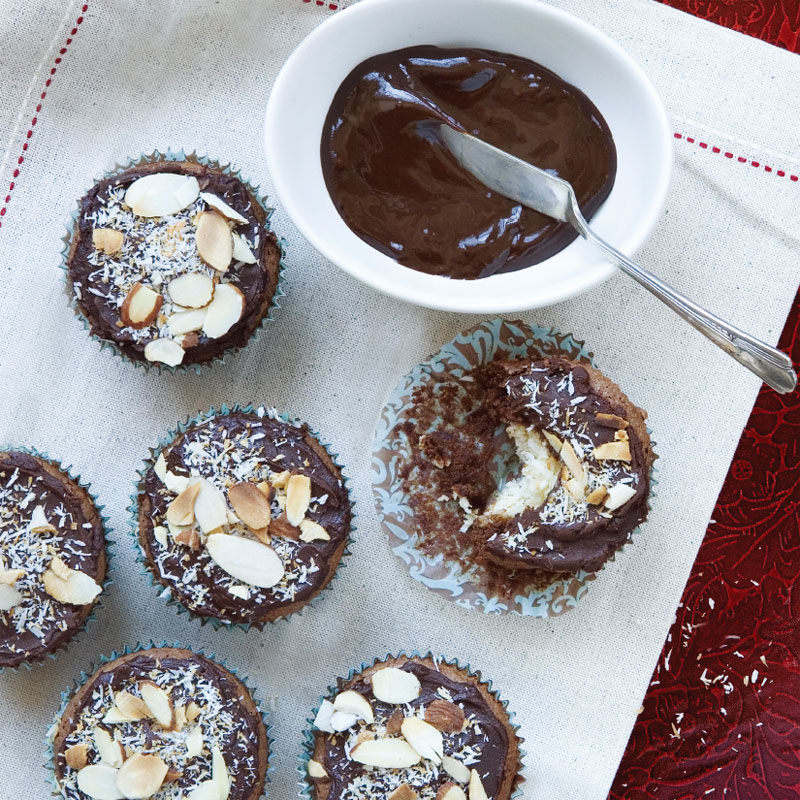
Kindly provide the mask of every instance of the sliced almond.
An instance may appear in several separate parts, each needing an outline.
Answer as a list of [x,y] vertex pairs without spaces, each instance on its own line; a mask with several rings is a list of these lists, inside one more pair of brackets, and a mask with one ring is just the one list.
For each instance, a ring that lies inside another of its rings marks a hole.
[[217,786],[218,792],[219,800],[227,800],[230,790],[230,780],[228,770],[222,752],[216,744],[212,748],[212,779]]
[[43,533],[56,532],[56,529],[48,520],[43,506],[39,505],[34,507],[28,527],[29,532],[34,533]]
[[395,769],[408,768],[415,765],[421,760],[421,756],[407,741],[397,738],[387,738],[364,741],[351,750],[351,759],[367,766]]
[[96,727],[93,732],[93,741],[97,752],[102,762],[114,768],[120,768],[124,760],[124,752],[121,743],[112,738],[108,731],[100,727]]
[[136,753],[127,759],[119,770],[116,777],[116,784],[123,797],[129,800],[143,800],[156,793],[161,786],[168,771],[168,766],[159,756]]
[[194,505],[201,490],[201,482],[199,481],[187,486],[170,504],[167,509],[166,516],[167,521],[173,525],[180,526],[191,525],[195,519]]
[[201,479],[199,483],[200,489],[194,504],[194,510],[195,518],[203,533],[208,534],[219,529],[227,524],[228,514],[227,504],[223,493],[212,483],[206,479]]
[[436,796],[436,800],[466,800],[466,796],[462,788],[454,783],[450,782],[442,785],[439,789]]
[[470,779],[468,791],[469,795],[469,800],[488,800],[488,797],[478,772],[474,769],[472,769],[470,775]]
[[322,702],[314,720],[313,726],[318,730],[329,733],[334,733],[333,729],[330,723],[333,712],[334,712],[333,705],[329,700],[325,699]]
[[230,228],[224,217],[215,211],[206,211],[198,215],[196,226],[196,244],[199,255],[208,265],[220,272],[225,272],[231,263],[233,251],[233,243]]
[[51,561],[48,568],[59,578],[65,580],[69,579],[73,571],[60,557],[56,556],[51,559]]
[[167,692],[151,680],[139,681],[138,688],[147,707],[157,722],[163,727],[167,729],[172,728],[174,720],[174,706]]
[[[179,276],[170,281],[168,285],[168,293],[174,303],[185,308],[202,309],[210,303],[214,294],[214,282],[208,275],[198,272],[190,272]],[[192,330],[199,330],[199,327]]]
[[221,283],[216,286],[213,300],[207,308],[207,314],[202,329],[206,336],[213,339],[220,338],[226,334],[241,318],[245,308],[245,298],[241,291],[231,283]]
[[79,791],[95,800],[123,800],[124,796],[122,792],[117,786],[117,779],[119,770],[103,763],[85,766],[77,772],[77,786]]
[[373,711],[369,703],[364,696],[353,690],[347,690],[340,693],[335,697],[333,705],[335,711],[352,714],[359,719],[363,720],[369,724],[374,721],[374,716]]
[[626,429],[630,424],[623,418],[613,414],[602,413],[598,413],[595,415],[597,423],[606,427],[609,427],[617,429]]
[[404,783],[399,785],[396,789],[389,794],[387,800],[418,800],[419,796],[408,784]]
[[319,540],[324,541],[330,541],[330,536],[323,526],[309,519],[303,519],[300,523],[299,527],[301,532],[299,539],[305,542],[311,542]]
[[197,785],[190,793],[187,798],[187,800],[219,800],[219,790],[216,784],[211,778]]
[[186,710],[183,704],[178,703],[174,705],[174,716],[172,730],[177,731],[182,731],[186,724]]
[[400,709],[395,709],[395,710],[386,722],[385,729],[386,736],[392,736],[400,733],[401,728],[404,717],[403,711]]
[[206,317],[206,310],[203,308],[194,308],[190,310],[179,311],[172,314],[166,319],[170,334],[174,337],[182,336],[186,334],[202,330],[203,325]]
[[573,478],[564,482],[564,486],[569,494],[576,503],[583,503],[585,499],[585,484],[577,479]]
[[604,485],[600,485],[589,493],[586,498],[586,502],[591,505],[597,505],[603,502],[607,494],[607,490]]
[[0,611],[8,611],[19,605],[22,600],[22,594],[15,588],[7,584],[0,584]]
[[301,532],[299,527],[294,526],[289,523],[285,514],[282,514],[272,519],[269,529],[270,535],[289,539],[295,541],[299,541]]
[[595,459],[600,460],[618,460],[630,462],[631,458],[629,442],[625,441],[613,441],[595,447],[593,453]]
[[201,541],[200,536],[196,529],[192,528],[185,528],[178,533],[174,538],[175,542],[183,545],[194,551],[197,551],[201,549]]
[[286,487],[287,502],[286,503],[286,515],[290,524],[298,526],[304,518],[310,504],[311,492],[311,483],[310,478],[306,475],[295,474],[290,476],[287,482]]
[[542,432],[544,436],[551,446],[552,446],[556,453],[560,453],[562,445],[561,441],[556,435],[549,431],[543,430]]
[[459,783],[468,783],[470,779],[470,769],[461,762],[452,757],[447,755],[443,755],[442,760],[442,766],[449,776]]
[[145,328],[154,322],[163,303],[163,298],[161,294],[137,281],[133,286],[124,299],[120,311],[120,316],[124,325],[137,329]]
[[559,454],[562,460],[569,470],[575,480],[577,480],[580,484],[585,485],[586,481],[586,477],[584,469],[573,448],[570,442],[565,440],[562,444]]
[[330,721],[330,726],[334,732],[341,732],[355,725],[358,721],[358,716],[349,712],[339,711],[334,711],[331,716]]
[[242,482],[233,485],[228,490],[228,499],[240,520],[252,530],[259,530],[267,528],[271,520],[270,502],[254,483]]
[[154,526],[153,531],[153,536],[160,546],[166,549],[168,546],[168,529],[163,526]]
[[124,238],[123,232],[108,228],[95,228],[92,232],[92,242],[95,249],[110,255],[115,254],[121,250]]
[[604,505],[609,510],[615,510],[621,507],[636,495],[636,490],[632,487],[626,484],[618,483],[608,489],[607,496]]
[[629,436],[626,430],[618,430],[615,432],[614,439],[617,441],[629,441]]
[[152,713],[143,699],[125,690],[121,690],[115,694],[114,701],[116,708],[126,717],[126,721],[135,721],[152,718]]
[[314,779],[325,779],[329,776],[321,763],[313,759],[309,759],[307,766],[307,774]]
[[206,548],[213,561],[229,575],[246,584],[263,588],[269,588],[275,585],[283,578],[285,570],[282,562],[274,549],[257,541],[239,536],[224,534],[211,534],[206,541]]
[[171,492],[179,495],[188,485],[190,480],[189,476],[178,475],[169,471],[162,451],[158,457],[154,465],[154,470],[156,474]]
[[193,722],[199,717],[201,710],[200,706],[194,701],[191,701],[186,708],[186,718],[188,722]]
[[137,216],[152,217],[176,214],[196,201],[199,194],[199,184],[196,177],[164,172],[147,175],[134,181],[128,188],[125,195],[125,203]]
[[253,264],[257,262],[257,259],[250,249],[243,236],[233,233],[233,260],[248,264]]
[[211,193],[207,192],[200,192],[200,197],[205,203],[228,219],[236,223],[245,224],[248,222],[246,218],[234,209],[222,199]]
[[436,764],[440,764],[443,753],[443,740],[442,733],[430,724],[416,717],[408,717],[402,722],[401,733],[406,740],[421,757],[429,760]]
[[420,682],[414,674],[396,667],[385,667],[372,674],[372,691],[375,698],[383,702],[398,705],[408,703],[419,697],[421,690]]
[[200,755],[202,752],[204,742],[202,729],[200,725],[197,725],[188,733],[185,740],[186,750],[186,757],[190,759]]
[[262,481],[256,484],[256,488],[263,494],[268,501],[271,501],[273,490],[271,485],[268,481]]
[[292,474],[289,470],[284,470],[284,471],[277,473],[270,474],[269,481],[275,489],[285,489]]
[[442,699],[436,699],[429,704],[425,710],[425,720],[439,730],[443,732],[456,732],[461,730],[464,724],[465,718],[463,710],[457,705],[449,701]]
[[[102,590],[102,586],[98,585],[88,574],[66,567],[60,559],[54,557],[50,567],[41,575],[46,593],[59,602],[75,605],[86,605],[94,601]],[[59,576],[52,568],[54,563],[65,566],[67,578]]]
[[151,340],[145,347],[144,354],[147,361],[163,363],[169,366],[178,366],[184,358],[185,352],[179,343],[172,339],[168,338],[159,338]]
[[64,753],[66,763],[71,769],[80,770],[87,764],[89,743],[83,742],[72,746],[66,749]]

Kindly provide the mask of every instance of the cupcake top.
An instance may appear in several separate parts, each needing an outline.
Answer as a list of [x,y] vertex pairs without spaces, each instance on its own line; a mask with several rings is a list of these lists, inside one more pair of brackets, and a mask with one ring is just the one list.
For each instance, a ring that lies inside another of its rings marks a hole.
[[646,518],[650,473],[653,457],[643,411],[634,406],[615,384],[592,367],[558,358],[496,362],[485,369],[480,378],[486,392],[486,404],[492,416],[504,426],[513,441],[520,466],[514,477],[493,493],[477,521],[476,534],[485,537],[487,553],[501,564],[554,571],[597,570],[626,540],[631,531]]
[[213,618],[226,623],[259,623],[285,616],[311,600],[331,580],[346,546],[351,517],[349,497],[338,466],[304,424],[284,422],[272,409],[218,413],[188,427],[160,452],[144,474],[140,487],[138,510],[139,539],[148,566],[157,581],[170,589],[171,595],[196,616]]
[[457,667],[428,657],[400,656],[376,664],[346,681],[339,681],[338,692],[323,701],[314,721],[314,750],[306,768],[314,800],[464,800],[468,791],[470,800],[508,800],[515,787],[520,766],[519,741],[504,706],[479,678]]
[[66,642],[86,621],[101,591],[107,568],[103,522],[89,493],[57,465],[41,457],[19,451],[0,451],[0,667],[16,667],[22,663],[39,660]]
[[104,800],[122,797],[161,800],[255,800],[262,792],[268,765],[268,737],[258,709],[247,687],[227,670],[208,658],[183,649],[165,647],[138,651],[106,663],[75,692],[52,729],[55,778],[62,796],[70,800]]
[[281,253],[275,236],[266,230],[267,214],[250,188],[238,178],[219,169],[187,161],[160,161],[141,164],[98,182],[82,200],[68,257],[68,270],[74,298],[96,337],[113,342],[129,359],[173,365],[208,362],[229,347],[241,347],[260,324],[269,308],[278,283]]

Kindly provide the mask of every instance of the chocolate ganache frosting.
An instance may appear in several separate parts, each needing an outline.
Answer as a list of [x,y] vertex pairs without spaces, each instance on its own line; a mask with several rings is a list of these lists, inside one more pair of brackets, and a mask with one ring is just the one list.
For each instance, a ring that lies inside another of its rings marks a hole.
[[[463,781],[459,771],[476,772],[488,796],[497,800],[507,800],[516,781],[519,764],[518,742],[504,706],[477,678],[454,666],[421,657],[409,658],[401,656],[374,665],[348,681],[340,682],[338,697],[348,690],[360,694],[372,708],[373,720],[339,732],[315,731],[314,761],[324,769],[327,776],[314,782],[317,800],[341,800],[352,797],[384,799],[404,784],[422,800],[434,800],[442,786],[454,782],[453,771]],[[424,756],[410,767],[387,770],[358,762],[359,755],[354,752],[360,742],[415,739],[402,725],[410,719],[421,720],[441,732],[443,757],[448,760],[442,767]],[[400,671],[413,675],[417,681],[416,697],[394,698],[394,703],[380,699],[375,674]]]
[[348,226],[366,242],[403,265],[427,273],[465,279],[480,278],[533,265],[560,251],[577,236],[574,229],[492,192],[457,163],[436,134],[436,124],[446,122],[571,182],[585,217],[590,218],[611,192],[616,174],[616,152],[610,129],[594,104],[581,91],[541,65],[520,57],[482,49],[417,46],[374,56],[354,69],[336,92],[324,125],[321,144],[322,170],[332,201]]

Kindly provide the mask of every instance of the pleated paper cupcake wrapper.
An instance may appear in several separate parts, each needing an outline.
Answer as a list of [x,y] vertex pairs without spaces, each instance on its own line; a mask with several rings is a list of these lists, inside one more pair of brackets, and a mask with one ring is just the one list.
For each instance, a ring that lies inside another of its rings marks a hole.
[[61,693],[61,701],[59,709],[53,717],[53,722],[47,733],[44,765],[48,772],[52,795],[62,795],[56,772],[55,754],[53,748],[54,740],[62,717],[70,700],[102,666],[124,656],[157,648],[173,648],[187,650],[196,655],[203,656],[229,672],[245,685],[257,708],[266,733],[268,766],[265,775],[264,785],[260,798],[266,800],[267,796],[267,787],[275,768],[272,762],[272,727],[269,723],[269,712],[264,710],[259,702],[255,689],[251,686],[248,678],[239,674],[237,670],[228,666],[224,660],[217,659],[215,654],[177,643],[164,642],[157,644],[152,641],[148,644],[138,643],[132,647],[127,645],[120,651],[112,651],[108,656],[101,654],[98,661],[91,663],[87,670],[82,671],[77,679]]
[[[178,614],[186,614],[192,619],[200,621],[201,625],[209,624],[216,630],[222,629],[263,630],[266,625],[288,621],[289,617],[302,613],[317,602],[333,585],[348,556],[356,528],[355,521],[356,517],[350,483],[339,460],[339,455],[331,450],[331,445],[322,439],[316,430],[308,428],[308,432],[325,450],[340,471],[351,509],[351,521],[344,550],[333,575],[324,588],[298,609],[275,619],[249,622],[230,622],[217,617],[198,614],[185,606],[178,597],[174,597],[171,588],[164,585],[155,576],[154,571],[147,562],[139,541],[138,498],[143,489],[147,472],[154,464],[160,452],[188,429],[213,417],[219,417],[234,413],[255,413],[259,407],[252,404],[244,405],[236,404],[230,407],[223,404],[218,411],[213,406],[207,411],[180,423],[163,438],[155,448],[150,448],[150,456],[138,472],[139,478],[128,509],[131,514],[131,533],[136,560],[160,598],[164,599],[167,605],[176,607]],[[293,426],[303,425],[302,421],[290,418],[287,413],[279,413],[272,409],[266,409],[266,415],[274,414],[274,418]]]
[[[477,609],[489,614],[513,614],[543,618],[562,615],[576,606],[597,574],[583,571],[555,579],[547,585],[513,597],[511,601],[492,594],[470,568],[466,570],[458,563],[424,553],[418,546],[418,534],[413,512],[403,485],[400,469],[408,453],[401,426],[411,412],[413,391],[424,384],[458,379],[475,367],[495,360],[540,356],[545,357],[559,355],[594,366],[594,357],[585,344],[573,336],[556,330],[496,318],[479,324],[455,337],[428,360],[418,365],[398,383],[381,412],[376,428],[371,461],[373,492],[379,519],[393,551],[407,567],[412,577],[441,596],[467,609]],[[651,491],[648,500],[648,514],[654,494],[652,488],[657,482],[651,469]]]
[[[175,367],[160,363],[132,358],[122,350],[116,342],[101,337],[91,331],[91,323],[82,312],[75,296],[69,272],[68,259],[80,214],[80,204],[72,213],[63,240],[60,268],[64,273],[65,288],[71,307],[89,335],[99,343],[101,350],[108,349],[123,360],[147,371],[153,370],[159,373],[181,373],[191,370],[198,374],[215,364],[223,364],[227,355],[236,353],[259,338],[268,322],[273,321],[280,304],[280,298],[285,296],[284,288],[286,265],[286,240],[279,236],[277,242],[280,252],[278,281],[268,309],[261,321],[242,345],[229,347],[211,359],[202,363],[183,363]],[[272,232],[269,223],[275,209],[268,206],[258,187],[252,184],[230,165],[225,165],[195,152],[187,154],[182,150],[174,151],[168,149],[165,153],[156,151],[116,164],[92,184],[148,163],[184,161],[218,170],[237,179],[247,187],[267,215],[262,231],[266,233]]]
[[326,694],[320,697],[318,702],[307,722],[304,732],[304,738],[297,768],[300,778],[299,797],[303,800],[317,800],[311,793],[313,783],[308,778],[308,762],[312,758],[315,746],[314,731],[314,721],[324,699],[331,700],[355,677],[370,668],[394,659],[428,658],[437,663],[442,663],[457,669],[486,689],[502,706],[508,718],[508,723],[514,733],[514,741],[518,754],[518,769],[508,800],[520,797],[522,792],[521,785],[525,780],[522,774],[526,752],[522,747],[524,740],[519,734],[519,725],[514,723],[515,715],[508,707],[508,701],[502,699],[489,680],[484,680],[480,671],[472,668],[469,664],[462,666],[457,660],[435,655],[430,651],[423,653],[416,651],[409,653],[402,651],[396,654],[387,654],[383,657],[377,657],[371,662],[362,662],[361,666],[353,668],[346,677],[337,679],[336,683],[329,686]]
[[106,575],[102,585],[102,590],[93,604],[92,609],[83,622],[75,631],[55,648],[23,662],[16,666],[0,667],[0,673],[7,672],[14,673],[23,668],[29,669],[36,665],[43,664],[49,659],[55,660],[58,653],[65,649],[83,634],[91,623],[95,622],[97,611],[101,608],[109,588],[114,582],[111,576],[111,571],[115,544],[109,536],[110,530],[108,517],[103,514],[104,506],[99,503],[97,497],[91,490],[91,485],[81,480],[80,476],[70,467],[65,466],[58,460],[53,458],[46,453],[33,448],[22,446],[2,446],[0,452],[19,452],[45,460],[55,466],[88,493],[95,507],[100,518],[103,534],[106,557]]

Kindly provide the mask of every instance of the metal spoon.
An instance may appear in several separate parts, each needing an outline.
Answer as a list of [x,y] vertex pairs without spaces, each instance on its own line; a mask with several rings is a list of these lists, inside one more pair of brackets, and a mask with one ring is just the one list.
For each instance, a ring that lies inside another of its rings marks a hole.
[[781,394],[792,392],[798,383],[789,356],[757,339],[701,307],[629,259],[595,234],[581,214],[573,188],[568,182],[511,155],[477,138],[441,123],[439,132],[444,143],[460,164],[493,191],[555,219],[568,222],[587,240],[602,250],[609,260],[653,294],[709,339]]

